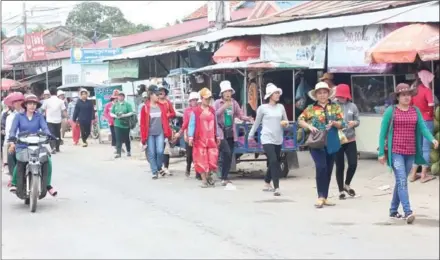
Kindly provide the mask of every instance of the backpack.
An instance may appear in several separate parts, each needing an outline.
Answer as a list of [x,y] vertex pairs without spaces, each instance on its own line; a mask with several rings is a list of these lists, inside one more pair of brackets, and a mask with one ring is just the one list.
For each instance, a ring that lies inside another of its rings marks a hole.
[[129,128],[132,129],[134,129],[136,126],[138,122],[138,119],[136,114],[132,114],[128,119]]

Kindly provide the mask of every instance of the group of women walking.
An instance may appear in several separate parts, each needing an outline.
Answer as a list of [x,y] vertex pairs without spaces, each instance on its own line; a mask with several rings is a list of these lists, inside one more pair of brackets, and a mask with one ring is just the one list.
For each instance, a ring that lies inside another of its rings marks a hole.
[[[157,179],[162,169],[165,138],[173,141],[183,135],[187,146],[187,164],[185,176],[189,177],[193,161],[196,173],[202,181],[202,188],[213,186],[213,176],[217,171],[219,154],[222,158],[221,167],[221,176],[222,186],[231,182],[228,177],[237,136],[235,120],[254,122],[253,118],[245,116],[238,103],[232,97],[235,92],[229,81],[221,81],[220,86],[220,98],[212,103],[212,92],[206,88],[189,94],[189,107],[184,111],[182,128],[173,136],[169,123],[170,113],[166,104],[159,102],[160,89],[154,85],[148,87],[145,105],[140,114],[141,139],[146,149],[154,179]],[[315,164],[317,195],[316,209],[335,205],[329,199],[329,188],[334,165],[336,165],[336,178],[339,191],[339,199],[343,200],[348,196],[354,197],[356,193],[351,184],[357,168],[358,158],[355,130],[360,124],[358,107],[352,102],[350,86],[343,84],[332,86],[321,80],[308,94],[314,102],[305,108],[298,118],[298,125],[310,133],[306,143]],[[396,179],[396,183],[390,210],[390,218],[404,218],[411,224],[415,217],[410,207],[407,185],[407,177],[411,170],[413,164],[426,165],[421,148],[421,135],[437,150],[438,144],[428,129],[418,108],[411,105],[412,99],[416,92],[414,88],[402,83],[397,86],[393,96],[395,104],[387,108],[384,115],[379,140],[378,156],[381,163],[387,163],[393,170]],[[284,130],[289,124],[284,106],[278,103],[283,90],[269,82],[266,87],[264,99],[265,103],[258,107],[254,124],[248,134],[247,139],[254,139],[256,130],[261,126],[260,140],[267,158],[267,171],[264,181],[264,191],[270,191],[276,196],[281,196],[279,179],[281,175],[280,159]],[[399,204],[403,204],[404,216],[398,213]],[[345,173],[345,160],[348,165]]]

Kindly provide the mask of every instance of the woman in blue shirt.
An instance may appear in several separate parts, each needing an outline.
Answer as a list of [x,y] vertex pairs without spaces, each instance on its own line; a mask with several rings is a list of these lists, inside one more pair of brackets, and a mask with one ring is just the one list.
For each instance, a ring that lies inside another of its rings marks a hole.
[[[25,96],[25,99],[22,105],[25,111],[16,115],[12,124],[9,135],[9,140],[10,144],[9,149],[9,153],[13,153],[22,149],[26,148],[26,146],[22,144],[16,146],[14,142],[16,139],[18,133],[26,131],[32,133],[36,133],[40,130],[53,137],[48,128],[47,124],[42,114],[37,111],[41,106],[41,104],[36,96],[31,94]],[[48,176],[47,191],[53,196],[57,196],[57,191],[51,186],[52,164],[51,158],[49,155],[48,162]],[[11,193],[16,191],[17,175],[17,167],[15,167],[13,172],[12,185],[10,189]]]

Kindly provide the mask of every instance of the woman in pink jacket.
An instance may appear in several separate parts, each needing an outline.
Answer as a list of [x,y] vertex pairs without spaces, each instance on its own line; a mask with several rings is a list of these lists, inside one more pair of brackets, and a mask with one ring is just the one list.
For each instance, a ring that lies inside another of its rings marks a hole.
[[111,139],[112,137],[111,144],[113,148],[114,146],[116,150],[116,136],[114,126],[114,118],[110,116],[110,114],[113,104],[117,102],[119,93],[120,92],[116,89],[115,89],[112,94],[111,99],[110,97],[110,102],[105,105],[104,110],[103,116],[108,122],[111,133]]

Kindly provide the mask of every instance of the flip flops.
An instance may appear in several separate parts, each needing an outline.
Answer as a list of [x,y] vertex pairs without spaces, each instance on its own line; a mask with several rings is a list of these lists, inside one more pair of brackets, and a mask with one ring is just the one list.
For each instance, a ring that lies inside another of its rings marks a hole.
[[420,176],[420,182],[422,183],[426,183],[435,179],[436,179],[436,177],[431,175],[426,175],[426,176],[425,178],[421,178]]

